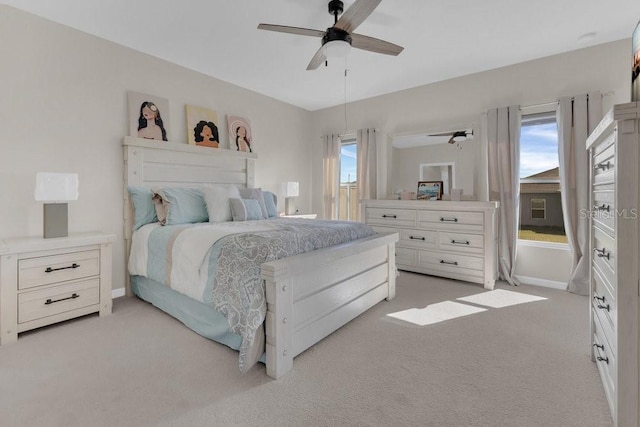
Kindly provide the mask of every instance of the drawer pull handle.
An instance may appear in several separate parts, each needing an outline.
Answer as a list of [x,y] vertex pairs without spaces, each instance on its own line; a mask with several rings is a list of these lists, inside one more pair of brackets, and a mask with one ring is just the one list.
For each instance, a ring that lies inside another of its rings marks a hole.
[[443,264],[452,265],[457,266],[458,264],[458,262],[456,261],[449,261],[441,260],[440,263]]
[[596,348],[598,355],[597,353],[596,360],[599,361],[603,361],[608,364],[609,364],[609,358],[607,357],[601,357],[598,350],[603,350],[604,352],[604,345],[594,344],[592,345]]
[[410,236],[410,239],[415,240],[419,240],[424,241],[426,240],[425,237],[420,237]]
[[442,222],[458,222],[458,219],[456,218],[449,218],[441,217],[440,220]]
[[75,293],[73,293],[70,297],[62,298],[57,300],[47,299],[45,303],[43,304],[48,305],[49,305],[54,303],[71,299],[75,299],[79,297],[79,294]]
[[73,265],[67,267],[55,268],[47,267],[45,271],[45,273],[50,273],[56,271],[67,269],[74,269],[80,267],[80,265],[76,263],[71,264]]
[[603,169],[601,170],[609,169],[610,167],[610,162],[608,161],[605,163],[600,163],[595,166],[595,169]]
[[594,300],[596,300],[596,304],[597,308],[602,309],[606,309],[609,313],[610,309],[610,304],[603,305],[605,302],[605,297],[602,297],[594,296]]
[[384,214],[383,216],[382,214],[382,218],[395,218],[393,219],[397,218],[397,215],[388,215]]
[[607,205],[603,203],[602,205],[595,205],[594,208],[596,210],[600,210],[608,212],[610,211],[610,205]]
[[600,257],[605,258],[608,260],[610,260],[610,253],[611,252],[607,253],[605,248],[601,249],[594,248],[597,253],[597,256]]
[[469,245],[470,245],[470,242],[468,241],[463,241],[451,240],[451,244]]

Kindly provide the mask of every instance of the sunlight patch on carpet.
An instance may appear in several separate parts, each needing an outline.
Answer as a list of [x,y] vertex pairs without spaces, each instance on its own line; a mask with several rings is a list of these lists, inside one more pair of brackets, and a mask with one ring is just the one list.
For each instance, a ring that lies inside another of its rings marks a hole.
[[494,308],[500,308],[525,303],[544,300],[548,298],[500,289],[490,291],[465,297],[457,298],[457,300]]
[[395,318],[421,326],[433,324],[460,317],[482,312],[487,310],[483,308],[476,307],[449,301],[433,304],[421,309],[415,308],[388,314],[388,316]]

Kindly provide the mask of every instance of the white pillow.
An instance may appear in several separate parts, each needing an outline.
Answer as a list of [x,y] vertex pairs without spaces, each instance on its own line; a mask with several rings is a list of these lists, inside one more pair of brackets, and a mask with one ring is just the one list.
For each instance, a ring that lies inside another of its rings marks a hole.
[[232,221],[233,218],[229,198],[240,198],[238,188],[232,185],[212,185],[201,187],[209,217],[209,222],[221,222]]

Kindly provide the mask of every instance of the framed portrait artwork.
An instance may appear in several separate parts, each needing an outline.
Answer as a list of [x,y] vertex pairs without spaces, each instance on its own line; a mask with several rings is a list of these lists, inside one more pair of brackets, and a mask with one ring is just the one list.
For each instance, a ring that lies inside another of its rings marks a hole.
[[215,111],[202,107],[186,105],[187,131],[187,140],[189,144],[214,148],[219,148],[219,134],[217,114]]
[[231,150],[249,152],[255,152],[255,148],[253,142],[251,128],[248,121],[243,117],[228,115],[227,120],[228,131],[230,147]]
[[130,91],[127,93],[128,100],[130,136],[151,140],[168,141],[169,108],[168,100],[154,96]]
[[442,200],[443,181],[418,181],[417,198],[419,200]]

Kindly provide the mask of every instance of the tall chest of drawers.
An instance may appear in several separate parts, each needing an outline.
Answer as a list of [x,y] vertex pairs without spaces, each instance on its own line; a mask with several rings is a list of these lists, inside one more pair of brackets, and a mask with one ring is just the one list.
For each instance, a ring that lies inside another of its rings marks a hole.
[[478,283],[489,289],[493,289],[497,274],[496,240],[497,202],[454,201],[368,200],[365,204],[365,222],[379,232],[398,232],[400,240],[396,245],[396,264],[398,269]]
[[638,216],[640,175],[638,171],[640,167],[639,144],[640,103],[618,104],[606,115],[587,140],[590,160],[590,279],[592,360],[597,364],[615,426],[640,426],[639,407],[639,369],[640,361],[638,349],[639,332],[638,300],[640,295],[639,270],[638,265],[640,261]]

